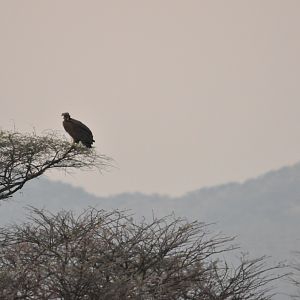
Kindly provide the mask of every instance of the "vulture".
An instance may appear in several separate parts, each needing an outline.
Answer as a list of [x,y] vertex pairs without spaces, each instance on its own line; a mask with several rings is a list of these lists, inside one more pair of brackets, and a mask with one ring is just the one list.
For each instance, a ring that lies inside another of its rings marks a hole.
[[78,143],[80,142],[84,145],[89,148],[91,148],[94,141],[92,132],[91,131],[88,127],[81,122],[72,118],[68,112],[64,113],[62,113],[63,118],[64,118],[63,122],[63,126],[66,131],[73,139],[74,143]]

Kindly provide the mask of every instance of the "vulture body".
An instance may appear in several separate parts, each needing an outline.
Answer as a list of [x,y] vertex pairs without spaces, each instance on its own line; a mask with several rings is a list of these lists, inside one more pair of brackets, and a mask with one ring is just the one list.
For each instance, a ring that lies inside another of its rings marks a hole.
[[92,132],[91,131],[88,127],[81,122],[72,118],[71,118],[69,113],[63,113],[62,115],[64,119],[63,122],[63,126],[66,131],[73,139],[74,143],[78,143],[80,142],[84,145],[90,149],[94,141]]

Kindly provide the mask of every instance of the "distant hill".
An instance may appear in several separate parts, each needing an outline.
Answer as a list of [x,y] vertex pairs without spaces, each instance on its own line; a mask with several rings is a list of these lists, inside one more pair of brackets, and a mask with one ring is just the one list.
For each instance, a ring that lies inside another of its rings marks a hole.
[[255,256],[270,255],[274,261],[291,259],[293,250],[300,250],[300,163],[296,165],[279,169],[241,183],[230,183],[219,186],[203,188],[175,198],[163,195],[147,195],[140,193],[127,193],[106,197],[97,197],[85,191],[81,188],[77,188],[65,183],[51,181],[44,177],[29,183],[13,198],[1,204],[0,209],[0,223],[3,224],[24,219],[25,212],[24,207],[28,205],[46,209],[53,212],[63,209],[71,209],[78,212],[91,206],[107,210],[114,209],[129,210],[138,218],[142,216],[148,218],[152,216],[163,216],[173,213],[177,216],[186,217],[190,220],[198,220],[208,223],[216,223],[212,228],[217,231],[221,231],[230,236],[237,236],[237,240],[241,245],[243,250],[247,250]]

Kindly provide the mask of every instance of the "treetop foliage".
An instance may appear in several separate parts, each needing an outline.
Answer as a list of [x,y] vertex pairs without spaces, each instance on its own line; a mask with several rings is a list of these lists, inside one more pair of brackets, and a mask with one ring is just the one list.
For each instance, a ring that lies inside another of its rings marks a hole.
[[[268,267],[264,257],[252,259],[242,255],[238,264],[230,266],[221,255],[233,250],[232,239],[221,235],[212,235],[204,223],[187,221],[173,217],[137,222],[130,216],[123,212],[117,211],[107,212],[90,208],[77,217],[70,211],[65,211],[55,214],[32,208],[30,217],[27,223],[0,228],[0,299],[59,299],[72,300],[91,299],[115,300],[124,299],[147,300],[266,300],[272,297],[272,282],[282,276],[274,274],[280,266]],[[94,169],[102,170],[111,165],[112,159],[80,144],[72,144],[51,130],[41,136],[16,132],[0,131],[0,201],[8,198],[23,187],[26,182],[41,175],[48,170],[56,169],[68,172],[73,169],[89,170]]]
[[264,258],[252,260],[242,257],[239,265],[234,267],[221,260],[219,254],[232,250],[231,238],[209,234],[207,225],[197,222],[190,223],[184,220],[170,217],[137,223],[129,216],[119,211],[108,212],[89,209],[79,216],[74,216],[72,212],[64,212],[54,215],[41,210],[33,209],[30,222],[6,228],[0,229],[0,299],[156,299],[181,299],[221,300],[270,299],[270,283],[277,277],[271,274],[275,268],[267,268]]
[[72,144],[67,140],[54,131],[49,131],[40,137],[34,133],[26,134],[17,132],[1,131],[0,133],[0,200],[6,199],[23,187],[26,182],[41,175],[48,169],[58,169],[68,171],[76,168],[85,170],[97,168],[100,171],[112,165],[112,159],[104,155],[98,153],[93,149],[89,149],[79,144],[78,145]]

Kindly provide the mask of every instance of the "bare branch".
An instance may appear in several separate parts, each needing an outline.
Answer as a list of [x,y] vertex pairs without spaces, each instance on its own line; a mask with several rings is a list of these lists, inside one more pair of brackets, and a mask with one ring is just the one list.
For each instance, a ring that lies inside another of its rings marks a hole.
[[93,149],[89,149],[81,145],[70,144],[67,140],[60,137],[54,132],[49,132],[42,136],[38,136],[34,133],[30,134],[23,134],[15,132],[0,131],[0,200],[8,198],[23,187],[26,182],[39,176],[49,169],[58,169],[67,171],[73,169],[81,169],[85,170],[95,168],[101,171],[112,165],[112,159],[104,155],[98,153]]
[[29,223],[0,229],[0,299],[99,299],[99,295],[104,299],[161,299],[246,300],[265,300],[271,298],[271,288],[270,283],[280,276],[271,275],[278,267],[268,267],[264,258],[252,260],[242,257],[240,264],[235,267],[229,267],[225,261],[221,261],[218,253],[230,251],[232,239],[221,236],[214,236],[208,232],[205,224],[197,222],[189,223],[183,219],[169,218],[155,219],[150,223],[136,223],[124,213],[118,211],[108,212],[89,209],[77,218],[70,212],[61,212],[55,215],[33,208]]

